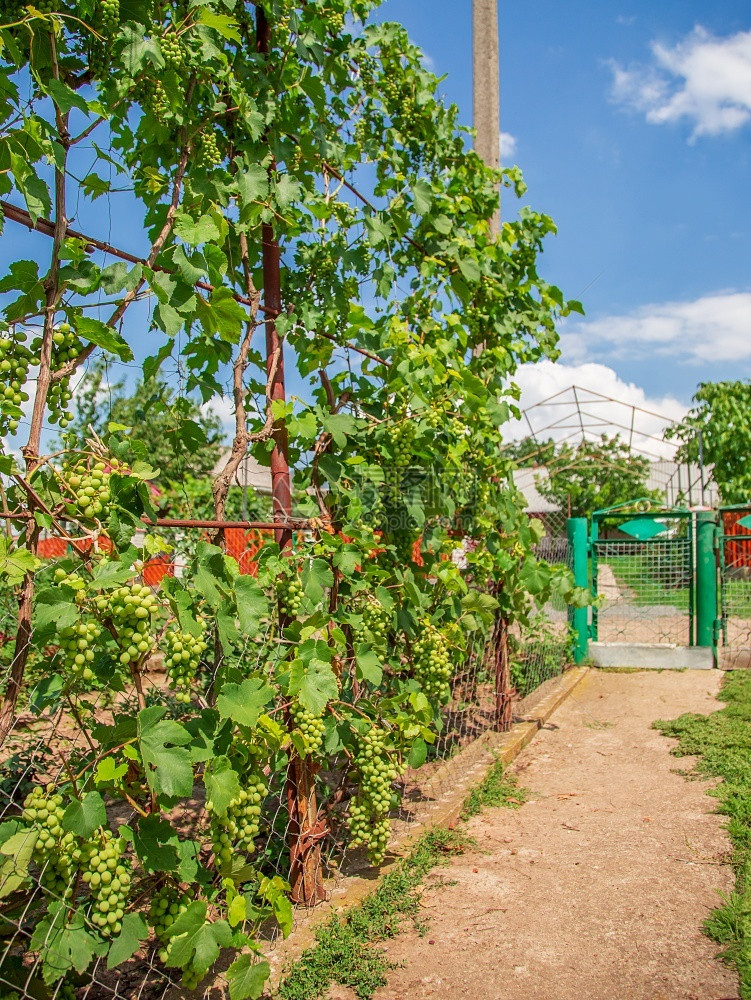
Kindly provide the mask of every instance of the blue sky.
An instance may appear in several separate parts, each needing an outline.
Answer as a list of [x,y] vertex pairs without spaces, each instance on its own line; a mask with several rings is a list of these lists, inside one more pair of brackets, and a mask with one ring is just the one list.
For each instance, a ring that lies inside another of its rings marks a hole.
[[[540,0],[525,4],[500,3],[501,67],[501,124],[507,162],[521,166],[530,189],[524,201],[555,218],[560,230],[539,263],[542,274],[585,305],[587,317],[567,320],[561,327],[563,354],[559,363],[520,372],[519,380],[527,406],[574,383],[680,418],[699,381],[746,377],[751,374],[751,202],[751,8],[738,0],[679,0],[604,2],[600,0]],[[472,124],[471,0],[386,0],[375,16],[402,22],[440,76],[445,97],[459,105],[462,122]],[[117,196],[107,205],[103,198],[73,224],[135,252],[143,251],[143,235]],[[37,253],[45,240],[8,224],[0,242],[0,264]]]
[[[501,129],[513,137],[511,161],[522,167],[528,186],[527,203],[553,216],[560,230],[540,262],[543,275],[585,304],[586,319],[561,326],[563,353],[558,370],[522,373],[526,402],[576,382],[677,415],[688,403],[699,381],[747,377],[751,372],[751,12],[748,2],[681,0],[605,2],[601,0],[538,0],[524,4],[499,3],[501,50]],[[471,1],[387,0],[378,15],[402,22],[429,57],[435,73],[448,75],[443,85],[446,96],[459,105],[464,121],[471,122]]]

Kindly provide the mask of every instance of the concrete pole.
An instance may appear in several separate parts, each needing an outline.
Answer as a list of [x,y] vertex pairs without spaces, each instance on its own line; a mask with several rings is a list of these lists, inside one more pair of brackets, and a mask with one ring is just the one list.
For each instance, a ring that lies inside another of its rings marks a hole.
[[[498,0],[473,0],[473,116],[476,133],[475,146],[476,151],[486,164],[495,168],[500,167],[500,102],[499,57]],[[500,191],[499,187],[499,206],[491,221],[492,232],[496,234],[500,231]]]

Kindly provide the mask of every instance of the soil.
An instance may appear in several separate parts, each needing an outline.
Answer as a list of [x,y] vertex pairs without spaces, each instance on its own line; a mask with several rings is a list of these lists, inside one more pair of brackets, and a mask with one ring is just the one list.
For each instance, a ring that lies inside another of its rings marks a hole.
[[[432,874],[423,894],[422,918],[429,923],[426,934],[411,926],[387,945],[388,958],[399,964],[376,1000],[419,1000],[430,997],[483,1000],[720,1000],[738,997],[737,975],[714,957],[718,947],[701,933],[702,921],[732,885],[727,834],[703,780],[688,780],[679,772],[691,768],[691,760],[671,757],[672,742],[651,728],[652,721],[690,711],[708,713],[719,707],[715,697],[723,677],[719,671],[610,673],[591,671],[511,768],[529,791],[529,801],[518,810],[487,810],[466,825],[478,846]],[[330,997],[343,998],[348,992],[339,990]]]

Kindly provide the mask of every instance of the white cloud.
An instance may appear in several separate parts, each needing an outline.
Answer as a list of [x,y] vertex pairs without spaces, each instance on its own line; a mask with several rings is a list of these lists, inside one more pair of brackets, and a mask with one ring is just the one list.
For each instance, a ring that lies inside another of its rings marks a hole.
[[623,381],[611,367],[595,363],[573,365],[545,361],[522,366],[513,380],[521,391],[520,407],[526,411],[526,418],[514,426],[508,437],[518,439],[528,436],[531,428],[538,438],[576,443],[584,437],[596,441],[604,432],[611,436],[618,434],[636,450],[653,457],[673,457],[677,445],[661,440],[667,425],[685,418],[687,407],[671,396],[649,397],[642,388],[633,383]]
[[516,155],[517,144],[517,140],[515,136],[509,133],[501,131],[500,136],[500,152],[501,164],[504,165]]
[[751,359],[751,292],[728,291],[701,297],[693,301],[649,304],[623,315],[612,315],[563,327],[561,342],[565,356],[579,362],[604,351],[613,359],[661,357],[694,362],[745,361]]
[[616,101],[644,113],[648,122],[659,124],[671,123],[686,119],[693,124],[693,136],[722,134],[734,131],[751,122],[751,30],[719,39],[698,25],[693,31],[672,48],[656,42],[652,43],[653,64],[625,68],[614,62],[610,63],[614,76],[612,93]]
[[233,437],[235,430],[235,426],[234,403],[232,397],[227,395],[223,395],[220,397],[214,396],[200,407],[201,411],[204,416],[213,415],[219,419],[221,426],[223,432],[228,439]]

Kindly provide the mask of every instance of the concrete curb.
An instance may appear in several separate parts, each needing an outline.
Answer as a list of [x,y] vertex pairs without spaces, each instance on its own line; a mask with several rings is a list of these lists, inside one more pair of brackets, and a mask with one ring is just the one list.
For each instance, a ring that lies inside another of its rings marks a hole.
[[507,764],[513,761],[588,673],[589,667],[574,667],[564,673],[542,692],[539,698],[532,696],[522,703],[523,717],[506,733],[486,733],[443,765],[426,784],[425,791],[427,798],[434,792],[436,799],[418,821],[396,823],[390,851],[391,859],[377,869],[367,868],[331,887],[329,900],[309,912],[297,910],[297,925],[289,938],[269,948],[266,957],[271,967],[271,975],[267,988],[273,994],[288,968],[304,951],[315,943],[315,929],[335,914],[340,914],[357,905],[377,888],[380,878],[394,868],[423,834],[435,827],[452,827],[459,819],[464,802],[471,789],[481,783],[498,758]]

